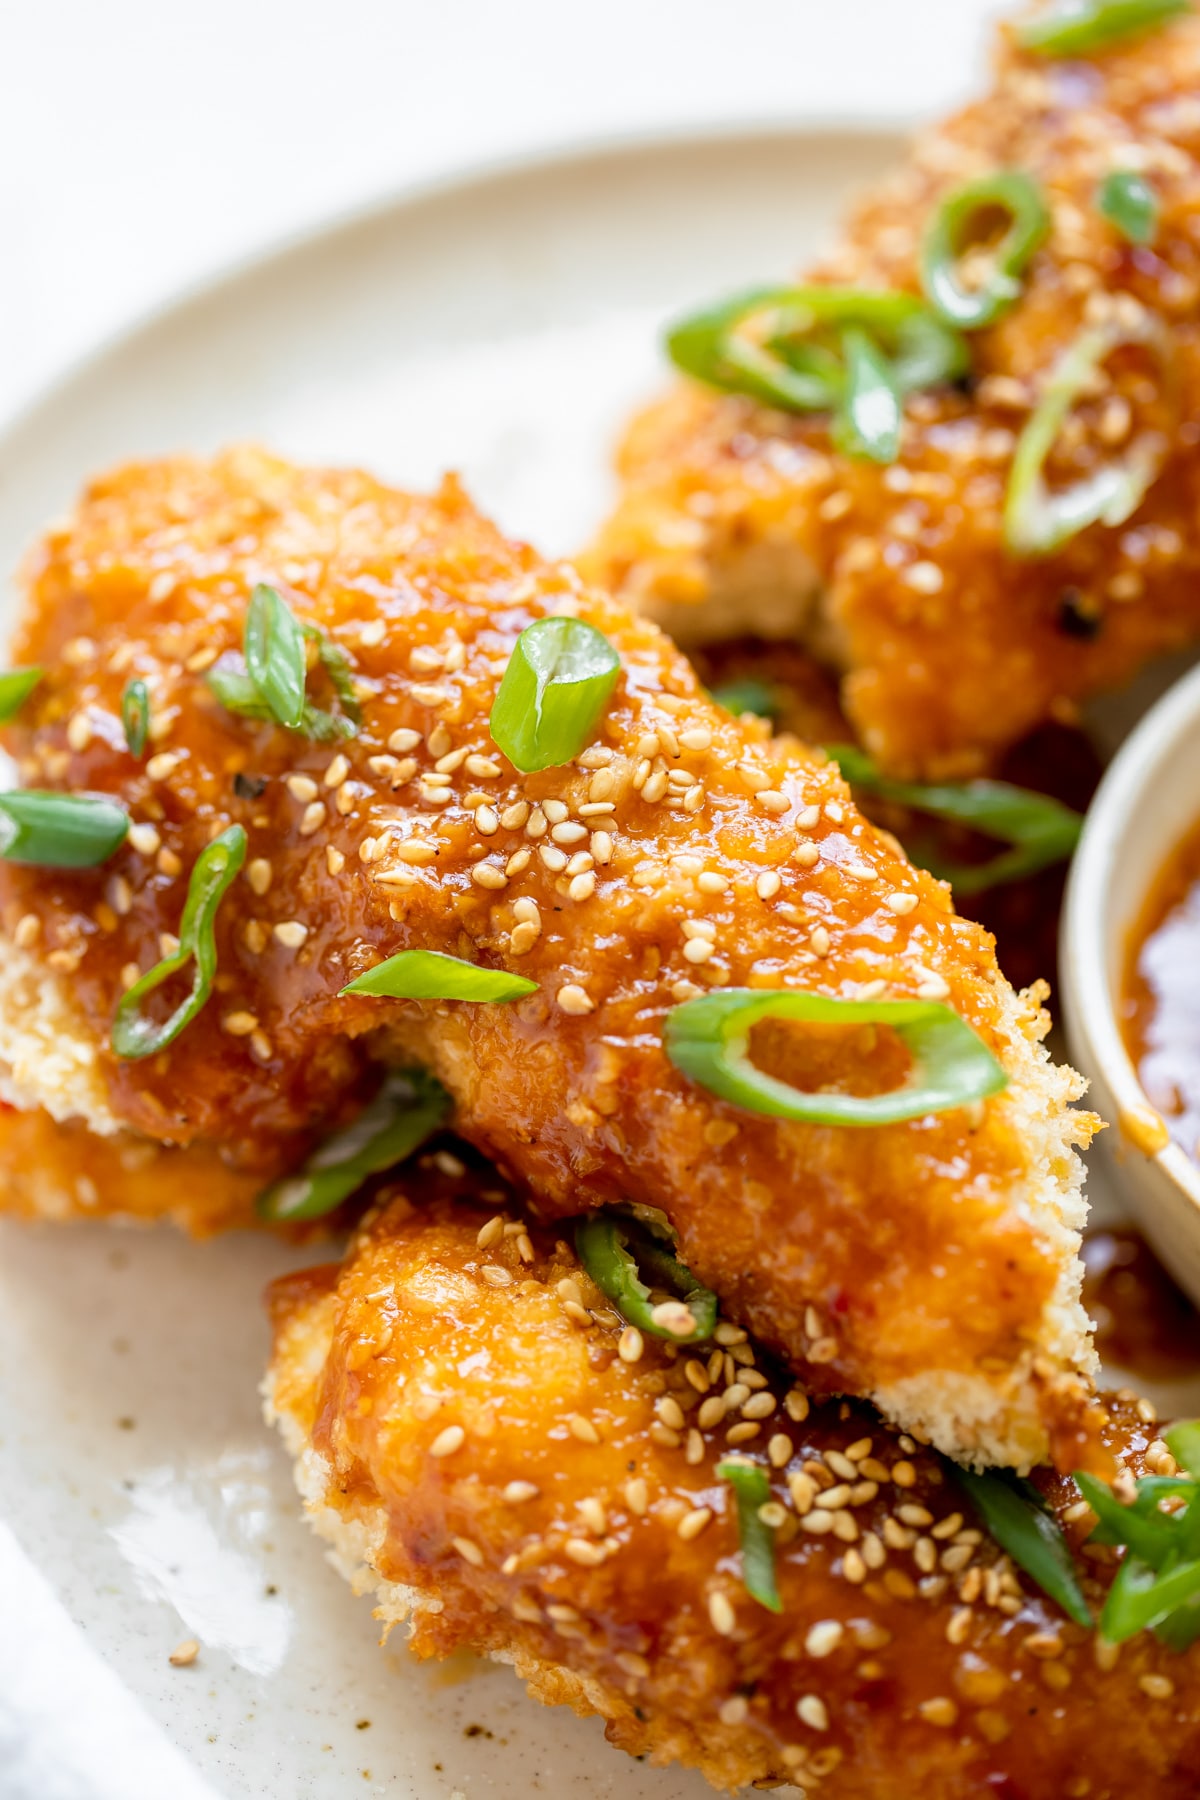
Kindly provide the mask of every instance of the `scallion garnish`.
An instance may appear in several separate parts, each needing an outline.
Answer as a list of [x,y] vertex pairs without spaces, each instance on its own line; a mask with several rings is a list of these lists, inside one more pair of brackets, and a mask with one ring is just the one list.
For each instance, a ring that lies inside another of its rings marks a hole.
[[1042,11],[1017,27],[1017,38],[1022,47],[1050,57],[1086,56],[1128,37],[1155,29],[1187,11],[1189,0],[1055,0]]
[[277,1181],[260,1194],[255,1206],[261,1218],[277,1225],[321,1218],[350,1196],[372,1175],[390,1169],[409,1158],[446,1120],[452,1107],[449,1095],[434,1079],[418,1069],[390,1073],[369,1105],[351,1123],[321,1144],[295,1174]]
[[[361,723],[361,711],[347,654],[318,628],[298,620],[274,587],[259,583],[253,591],[244,630],[242,662],[216,666],[206,677],[208,686],[226,710],[257,720],[274,722],[319,742],[355,736]],[[312,643],[342,708],[338,713],[317,708],[307,696],[307,645]]]
[[104,796],[66,793],[53,790],[16,789],[0,793],[0,859],[16,863],[55,868],[90,868],[105,862],[120,846],[129,831],[129,817],[118,803]]
[[121,713],[122,725],[128,749],[135,758],[140,759],[143,755],[147,744],[150,719],[150,705],[147,684],[142,679],[134,679],[127,684],[123,692],[121,702]]
[[[974,180],[953,191],[941,203],[926,234],[921,257],[922,284],[932,305],[946,322],[959,330],[972,331],[991,325],[1014,305],[1020,294],[1023,271],[1049,231],[1050,215],[1039,185],[1025,172],[1008,170]],[[1011,220],[1003,239],[987,253],[987,276],[975,286],[963,281],[961,261],[973,224],[999,211]]]
[[[850,453],[873,455],[882,461],[889,433],[878,426],[880,383],[888,386],[895,397],[957,379],[967,371],[969,356],[963,339],[916,296],[895,292],[830,287],[756,289],[688,316],[668,331],[667,349],[677,367],[710,386],[747,395],[784,410],[804,413],[825,411],[839,415]],[[860,441],[847,414],[849,388],[858,391],[854,410],[862,414],[868,394],[874,396]]]
[[[584,1216],[575,1229],[576,1250],[586,1272],[627,1321],[649,1335],[679,1343],[703,1342],[712,1336],[717,1316],[717,1297],[701,1285],[668,1246],[630,1216],[605,1210]],[[665,1290],[685,1310],[672,1309],[669,1318],[655,1318],[658,1308],[651,1298],[654,1287]]]
[[1162,434],[1146,433],[1136,438],[1123,458],[1057,492],[1049,491],[1044,469],[1073,405],[1087,391],[1097,371],[1116,349],[1142,343],[1164,354],[1162,329],[1144,317],[1133,324],[1103,324],[1084,330],[1061,356],[1034,411],[1020,434],[1010,473],[1004,517],[1004,533],[1008,548],[1015,556],[1032,557],[1051,554],[1088,526],[1099,522],[1113,528],[1131,517],[1160,470],[1168,446]]
[[533,772],[569,763],[586,747],[616,683],[621,668],[618,654],[602,632],[578,619],[554,617],[537,621],[521,632],[504,673],[490,716],[490,730],[494,742],[520,772]]
[[1165,1433],[1167,1444],[1184,1474],[1176,1476],[1150,1476],[1137,1480],[1133,1498],[1126,1504],[1105,1483],[1082,1471],[1074,1477],[1083,1495],[1099,1517],[1091,1542],[1125,1548],[1127,1553],[1110,1588],[1100,1622],[1102,1637],[1115,1644],[1149,1628],[1172,1649],[1183,1650],[1200,1635],[1200,1421],[1183,1421]]
[[44,671],[38,666],[0,672],[0,722],[6,722],[14,716],[41,681]]
[[1157,196],[1145,177],[1133,170],[1112,171],[1101,183],[1097,195],[1098,209],[1128,241],[1141,245],[1151,245],[1157,233],[1159,209]]
[[765,1608],[775,1613],[783,1611],[777,1586],[775,1563],[775,1531],[761,1518],[761,1510],[771,1499],[770,1485],[765,1471],[759,1465],[726,1459],[717,1465],[716,1474],[730,1483],[736,1502],[742,1565],[742,1580],[748,1594]]
[[[932,1000],[854,1001],[791,990],[727,989],[686,1001],[668,1012],[662,1037],[668,1058],[683,1074],[719,1097],[748,1111],[811,1124],[869,1127],[898,1123],[968,1104],[1004,1089],[1008,1079],[1003,1067],[969,1025],[949,1006]],[[752,1026],[768,1018],[819,1024],[872,1024],[891,1028],[909,1052],[913,1064],[906,1082],[891,1091],[869,1096],[801,1090],[756,1068],[748,1054]]]
[[537,982],[499,969],[487,968],[441,952],[416,949],[398,953],[357,978],[340,991],[344,994],[406,999],[451,999],[472,1002],[505,1003],[537,991]]
[[714,701],[735,716],[750,713],[774,721],[779,713],[772,689],[765,683],[752,677],[734,679],[711,690],[711,696]]
[[849,327],[843,334],[845,374],[842,398],[834,419],[834,442],[847,455],[864,457],[887,465],[898,457],[903,414],[903,398],[893,368],[875,341],[859,327]]
[[1066,1539],[1035,1486],[1012,1475],[994,1471],[976,1473],[958,1468],[953,1471],[996,1542],[1073,1621],[1088,1629],[1093,1622]]
[[[110,1037],[115,1053],[126,1060],[150,1056],[172,1043],[195,1018],[211,996],[217,963],[214,922],[221,902],[244,862],[247,840],[244,828],[236,824],[226,829],[201,852],[193,866],[179,930],[179,950],[159,961],[124,994],[117,1008]],[[186,968],[191,961],[195,966],[191,991],[164,1023],[155,1023],[142,1012],[143,1001],[161,985]]]
[[1050,797],[1003,782],[981,779],[962,783],[920,784],[897,781],[885,777],[866,753],[852,746],[839,745],[827,748],[847,781],[858,791],[954,822],[1013,846],[981,864],[939,862],[913,854],[913,859],[939,877],[950,881],[959,895],[977,893],[994,886],[1024,878],[1072,855],[1083,826],[1082,816]]

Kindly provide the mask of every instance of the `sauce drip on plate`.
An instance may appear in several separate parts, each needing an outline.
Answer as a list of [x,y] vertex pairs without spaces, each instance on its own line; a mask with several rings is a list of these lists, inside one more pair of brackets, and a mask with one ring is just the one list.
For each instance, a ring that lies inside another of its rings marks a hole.
[[1083,1304],[1096,1325],[1096,1346],[1105,1364],[1149,1381],[1181,1380],[1200,1373],[1200,1317],[1137,1231],[1126,1228],[1092,1230],[1084,1236],[1083,1257],[1086,1271],[1083,1294]]
[[1160,1111],[1173,1138],[1193,1157],[1200,1153],[1200,830],[1197,826],[1175,850],[1156,878],[1131,939],[1122,997],[1121,1022],[1125,1039],[1148,1099]]

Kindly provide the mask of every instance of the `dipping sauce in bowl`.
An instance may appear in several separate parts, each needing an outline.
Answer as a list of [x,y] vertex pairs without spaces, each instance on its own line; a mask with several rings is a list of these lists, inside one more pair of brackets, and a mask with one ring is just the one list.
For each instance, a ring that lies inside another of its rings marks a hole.
[[1179,1146],[1200,1161],[1200,829],[1197,825],[1176,847],[1155,879],[1130,937],[1120,1003],[1121,1030],[1143,1089]]

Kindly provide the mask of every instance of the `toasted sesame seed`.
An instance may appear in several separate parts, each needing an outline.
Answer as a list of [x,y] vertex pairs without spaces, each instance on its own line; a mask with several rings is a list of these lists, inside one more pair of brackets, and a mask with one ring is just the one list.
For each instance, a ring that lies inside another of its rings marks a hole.
[[572,1414],[567,1422],[569,1431],[577,1440],[595,1445],[601,1442],[600,1434],[592,1421],[579,1414]]
[[240,1010],[225,1015],[221,1021],[223,1030],[234,1037],[246,1037],[258,1028],[258,1019],[252,1012]]
[[774,1396],[768,1392],[759,1392],[752,1395],[741,1407],[742,1416],[749,1419],[761,1420],[767,1418],[775,1411],[777,1402]]
[[484,1280],[493,1287],[506,1287],[512,1284],[513,1279],[512,1275],[508,1269],[500,1265],[489,1264],[484,1266],[481,1271]]
[[553,873],[561,873],[566,869],[569,859],[563,850],[552,845],[540,845],[538,855],[544,866]]
[[465,1430],[461,1425],[455,1424],[446,1427],[436,1436],[429,1448],[429,1454],[437,1459],[451,1455],[461,1448],[465,1440]]
[[174,769],[185,756],[185,752],[176,750],[161,752],[149,759],[145,766],[145,772],[148,779],[155,782],[167,779]]
[[826,1705],[817,1695],[807,1694],[799,1699],[796,1705],[796,1712],[801,1721],[811,1729],[822,1732],[829,1730],[829,1717]]
[[587,1539],[569,1538],[563,1544],[564,1554],[572,1561],[584,1567],[597,1567],[606,1560],[608,1553],[605,1545],[594,1543]]
[[578,1503],[580,1513],[586,1527],[594,1536],[601,1537],[606,1535],[608,1528],[607,1514],[603,1504],[596,1496],[587,1496]]
[[299,774],[292,774],[286,778],[286,785],[291,795],[297,802],[306,803],[316,799],[319,790],[316,782],[309,775]]
[[623,1362],[633,1364],[640,1360],[644,1351],[644,1340],[642,1334],[636,1327],[627,1325],[623,1330],[618,1341],[618,1355]]
[[278,923],[274,927],[274,935],[281,944],[290,949],[299,949],[304,943],[308,935],[308,927],[295,919]]
[[645,1515],[648,1509],[648,1489],[646,1481],[640,1477],[634,1477],[626,1482],[623,1490],[626,1503],[630,1511],[636,1516],[640,1517]]
[[306,806],[299,828],[300,835],[305,837],[313,835],[322,826],[326,818],[326,808],[323,802],[317,800]]
[[490,805],[479,805],[474,814],[474,821],[477,831],[484,836],[490,836],[495,834],[499,827],[499,818],[494,808]]
[[200,1652],[200,1645],[197,1639],[190,1638],[180,1643],[169,1655],[168,1660],[172,1667],[188,1667],[195,1663]]
[[502,869],[488,862],[480,862],[471,869],[471,879],[475,884],[488,890],[497,891],[504,889],[508,884],[508,878]]
[[856,1548],[851,1547],[846,1550],[842,1560],[842,1572],[845,1579],[856,1586],[865,1582],[867,1575],[867,1566],[860,1553]]
[[672,1430],[682,1430],[686,1423],[684,1414],[677,1400],[669,1395],[664,1395],[656,1402],[655,1411],[658,1418]]
[[940,1728],[948,1728],[954,1725],[958,1716],[958,1709],[956,1703],[948,1697],[937,1697],[918,1704],[918,1712],[930,1724]]
[[734,1445],[748,1442],[761,1433],[761,1425],[755,1421],[741,1421],[729,1427],[725,1434],[727,1443]]
[[756,803],[771,814],[778,815],[787,811],[790,803],[786,795],[776,789],[764,788],[757,791],[754,796]]
[[571,1016],[582,1016],[593,1012],[596,1006],[583,987],[574,983],[567,983],[559,988],[556,997],[560,1010]]
[[807,1419],[810,1409],[810,1404],[807,1396],[800,1388],[791,1388],[784,1398],[784,1409],[788,1416],[793,1422],[800,1423]]
[[387,741],[388,749],[394,752],[401,753],[411,752],[422,742],[421,732],[411,728],[403,727],[395,730],[391,733]]
[[822,1535],[832,1532],[837,1515],[827,1510],[822,1506],[813,1506],[810,1510],[802,1514],[800,1521],[802,1529],[811,1534]]
[[701,1533],[712,1519],[713,1513],[709,1507],[700,1507],[687,1512],[679,1522],[676,1528],[678,1536],[685,1541],[691,1541]]
[[40,918],[32,913],[27,913],[20,918],[14,930],[14,941],[18,948],[29,950],[40,938],[42,928]]
[[466,1561],[477,1567],[482,1567],[484,1562],[484,1556],[478,1545],[471,1540],[456,1536],[451,1539],[452,1545]]
[[535,1483],[524,1480],[513,1480],[506,1485],[503,1491],[503,1499],[510,1504],[519,1504],[536,1497],[539,1491]]
[[710,1622],[719,1635],[729,1637],[736,1629],[736,1616],[732,1605],[726,1595],[720,1592],[714,1592],[709,1596],[708,1607]]
[[1141,1676],[1138,1683],[1140,1690],[1150,1698],[1162,1700],[1171,1698],[1175,1692],[1175,1685],[1169,1677],[1154,1673],[1149,1673]]
[[813,1625],[808,1632],[805,1639],[805,1649],[810,1656],[819,1659],[826,1657],[839,1647],[844,1635],[844,1626],[837,1620],[825,1620]]
[[140,855],[153,856],[161,847],[161,837],[155,825],[145,822],[132,824],[127,835],[130,846]]
[[724,1701],[718,1709],[718,1716],[723,1725],[736,1726],[744,1723],[749,1713],[749,1704],[745,1696],[735,1695]]

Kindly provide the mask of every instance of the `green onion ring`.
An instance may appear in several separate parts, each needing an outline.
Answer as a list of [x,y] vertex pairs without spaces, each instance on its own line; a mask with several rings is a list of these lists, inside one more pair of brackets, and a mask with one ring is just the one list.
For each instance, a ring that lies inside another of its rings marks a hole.
[[[716,1326],[717,1297],[699,1283],[673,1252],[639,1223],[625,1214],[604,1210],[587,1215],[576,1225],[575,1249],[586,1272],[627,1321],[649,1335],[676,1343],[707,1342]],[[681,1318],[682,1331],[654,1319],[650,1284],[641,1277],[647,1274],[654,1286],[665,1288],[686,1308],[693,1321],[690,1330]]]
[[341,994],[403,999],[447,999],[483,1003],[507,1003],[537,991],[537,982],[501,969],[488,968],[441,952],[416,949],[399,952],[360,976],[341,990]]
[[[966,183],[945,198],[937,210],[925,236],[921,259],[922,282],[926,295],[942,319],[961,331],[974,331],[995,323],[1020,298],[1022,273],[1049,231],[1050,215],[1039,185],[1024,171],[1007,170]],[[959,270],[960,253],[971,221],[982,212],[1000,208],[1012,218],[1009,229],[992,254],[992,268],[987,282],[977,290],[964,287]]]
[[954,1467],[954,1478],[960,1482],[993,1538],[1050,1598],[1076,1623],[1090,1629],[1093,1621],[1067,1541],[1036,1488],[1016,1477],[996,1471],[978,1473]]
[[70,869],[94,868],[109,859],[124,841],[131,821],[119,803],[103,795],[74,794],[51,790],[16,789],[0,793],[0,859],[19,864]]
[[[663,1035],[667,1057],[686,1077],[730,1103],[750,1112],[811,1124],[870,1127],[899,1123],[966,1105],[1002,1090],[1009,1081],[1004,1069],[969,1025],[950,1007],[934,1000],[850,1001],[794,990],[727,989],[706,994],[673,1008],[667,1015]],[[802,1091],[757,1069],[747,1056],[752,1025],[770,1018],[834,1024],[875,1024],[891,1027],[909,1050],[914,1065],[907,1081],[892,1091],[872,1096]]]
[[287,729],[297,730],[303,717],[307,665],[305,635],[300,623],[275,588],[260,582],[253,590],[244,628],[244,653],[249,676],[276,721]]
[[1200,1420],[1185,1420],[1176,1422],[1164,1434],[1165,1440],[1178,1465],[1190,1475],[1200,1481]]
[[255,1208],[261,1218],[276,1225],[321,1218],[353,1194],[369,1177],[403,1163],[445,1122],[451,1110],[451,1099],[439,1083],[419,1069],[389,1073],[371,1102],[355,1119],[320,1145],[296,1172],[270,1185],[258,1197]]
[[43,678],[44,669],[31,666],[0,673],[0,722],[7,722],[15,715]]
[[765,1608],[777,1614],[783,1611],[777,1585],[775,1562],[775,1532],[761,1518],[759,1510],[771,1500],[771,1491],[766,1473],[759,1465],[725,1459],[716,1468],[717,1475],[730,1483],[735,1496],[742,1561],[742,1580],[747,1593]]
[[884,464],[894,463],[899,454],[904,401],[894,370],[874,340],[859,327],[848,327],[843,334],[845,380],[842,398],[834,418],[833,441],[844,454],[866,458]]
[[150,703],[147,685],[142,679],[133,679],[126,686],[121,697],[121,721],[128,749],[135,758],[140,760],[144,754],[148,738],[150,719]]
[[620,675],[620,658],[608,639],[594,627],[575,618],[549,617],[533,623],[521,632],[504,673],[490,716],[491,739],[520,772],[533,772],[569,763],[587,746]]
[[[1145,1629],[1165,1629],[1170,1637],[1172,1616],[1182,1609],[1191,1611],[1200,1596],[1200,1558],[1168,1565],[1159,1570],[1148,1565],[1135,1555],[1129,1554],[1121,1564],[1107,1596],[1100,1622],[1101,1636],[1110,1643],[1121,1643]],[[1195,1616],[1188,1623],[1195,1625]]]
[[1126,38],[1158,28],[1189,10],[1188,0],[1056,0],[1037,15],[1017,26],[1017,42],[1024,48],[1049,57],[1083,57]]
[[1151,245],[1158,233],[1159,203],[1154,190],[1141,174],[1133,170],[1115,170],[1103,179],[1097,193],[1097,208],[1129,242],[1141,245]]
[[1072,855],[1083,827],[1083,817],[1053,798],[1004,782],[980,779],[962,783],[922,784],[893,781],[881,774],[870,756],[852,745],[827,746],[827,754],[838,764],[845,779],[858,791],[958,823],[1013,846],[980,865],[921,863],[941,879],[949,880],[961,896],[1027,877]]
[[873,342],[877,354],[888,362],[891,380],[900,396],[960,378],[969,368],[969,354],[963,339],[916,296],[897,292],[830,287],[755,289],[690,315],[669,329],[666,348],[677,368],[708,385],[755,398],[770,406],[801,413],[833,412],[841,407],[847,383],[844,331],[857,328]]
[[1050,493],[1043,470],[1065,421],[1093,374],[1118,347],[1142,344],[1155,349],[1167,367],[1167,338],[1161,327],[1144,318],[1134,325],[1103,324],[1084,330],[1057,360],[1037,406],[1020,434],[1011,468],[1004,515],[1004,539],[1013,556],[1033,558],[1051,554],[1084,529],[1098,522],[1113,528],[1125,522],[1136,510],[1161,468],[1168,448],[1160,434],[1146,433],[1134,441],[1121,462],[1106,466],[1061,492]]
[[1099,1519],[1090,1541],[1101,1545],[1124,1546],[1127,1552],[1108,1595],[1100,1623],[1103,1637],[1116,1644],[1149,1627],[1167,1646],[1182,1652],[1200,1635],[1200,1420],[1180,1421],[1163,1434],[1184,1475],[1140,1477],[1131,1501],[1119,1500],[1108,1485],[1086,1472],[1077,1473],[1074,1480]]
[[[173,1042],[202,1009],[211,996],[217,963],[214,922],[221,902],[245,861],[247,834],[240,824],[227,828],[200,853],[192,869],[179,932],[179,950],[157,963],[124,994],[114,1016],[111,1038],[114,1052],[129,1061],[152,1055]],[[141,1012],[142,1003],[148,995],[194,960],[195,970],[191,991],[164,1023],[156,1025]]]

